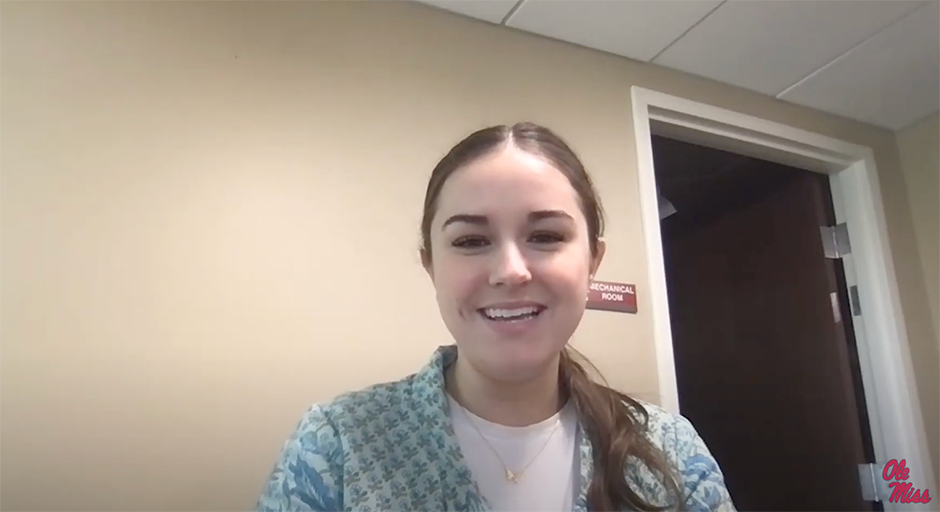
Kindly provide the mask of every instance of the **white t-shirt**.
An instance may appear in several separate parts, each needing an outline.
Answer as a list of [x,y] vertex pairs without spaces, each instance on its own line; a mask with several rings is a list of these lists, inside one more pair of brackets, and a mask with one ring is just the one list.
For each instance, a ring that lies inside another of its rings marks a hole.
[[[469,412],[448,395],[451,409],[451,416],[460,447],[480,490],[494,511],[529,512],[572,511],[580,480],[580,465],[577,415],[572,402],[567,405],[558,413],[545,421],[524,427],[510,427],[492,423]],[[503,462],[516,474],[522,473],[515,484],[507,479]]]

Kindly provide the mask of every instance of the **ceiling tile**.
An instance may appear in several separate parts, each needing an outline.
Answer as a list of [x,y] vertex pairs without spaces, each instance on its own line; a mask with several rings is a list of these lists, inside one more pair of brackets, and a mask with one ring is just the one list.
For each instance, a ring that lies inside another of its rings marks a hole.
[[940,109],[940,14],[940,2],[933,1],[898,22],[781,95],[781,99],[893,129],[899,129]]
[[498,24],[507,16],[518,0],[416,0],[416,1],[463,15]]
[[776,95],[919,6],[924,1],[893,0],[859,1],[823,0],[802,1],[782,0],[728,0],[653,61],[658,64],[772,95]]
[[719,4],[719,0],[664,1],[660,0],[526,0],[507,22],[507,26],[638,60],[648,61],[680,36]]

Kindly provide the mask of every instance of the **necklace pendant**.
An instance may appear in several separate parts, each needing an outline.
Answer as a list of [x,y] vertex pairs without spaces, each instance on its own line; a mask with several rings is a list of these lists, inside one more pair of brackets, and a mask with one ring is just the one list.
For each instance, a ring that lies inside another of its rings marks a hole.
[[511,470],[507,469],[506,470],[506,479],[512,483],[514,484],[518,482],[518,476],[514,474]]

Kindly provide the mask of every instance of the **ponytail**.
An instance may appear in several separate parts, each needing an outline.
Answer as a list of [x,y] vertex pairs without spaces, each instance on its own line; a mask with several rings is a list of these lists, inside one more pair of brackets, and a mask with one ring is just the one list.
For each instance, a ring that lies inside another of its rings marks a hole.
[[580,353],[569,347],[562,352],[560,363],[560,379],[571,398],[575,401],[583,422],[584,429],[592,445],[593,459],[593,477],[587,495],[588,509],[597,512],[628,509],[646,511],[661,511],[667,508],[646,502],[627,482],[625,473],[628,457],[635,457],[654,473],[661,475],[668,494],[677,499],[680,495],[677,480],[663,453],[645,435],[649,416],[647,411],[635,400],[606,386],[593,381],[582,365],[574,360],[573,354],[591,364]]

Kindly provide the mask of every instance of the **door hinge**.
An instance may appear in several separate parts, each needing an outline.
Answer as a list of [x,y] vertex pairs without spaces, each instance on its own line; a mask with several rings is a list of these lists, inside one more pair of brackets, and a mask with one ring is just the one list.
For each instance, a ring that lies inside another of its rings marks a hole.
[[885,502],[891,495],[892,491],[888,483],[882,476],[884,465],[875,463],[858,464],[859,481],[862,498],[866,501]]
[[834,226],[821,226],[820,229],[825,256],[830,259],[839,259],[851,253],[851,247],[847,225],[846,223],[841,223]]

